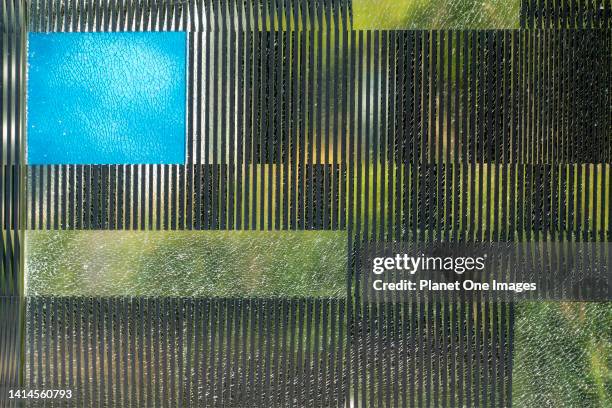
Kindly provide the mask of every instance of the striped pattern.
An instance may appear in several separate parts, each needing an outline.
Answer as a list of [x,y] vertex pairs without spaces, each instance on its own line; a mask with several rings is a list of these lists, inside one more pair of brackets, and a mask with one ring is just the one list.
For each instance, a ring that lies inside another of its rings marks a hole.
[[476,301],[448,297],[434,301],[423,301],[415,298],[412,302],[382,303],[355,303],[350,324],[356,334],[351,339],[351,357],[348,363],[349,376],[353,387],[349,398],[353,406],[365,407],[478,406],[495,406],[506,407],[512,405],[512,366],[514,305],[502,302]]
[[[27,324],[28,358],[26,362],[27,378],[26,385],[31,389],[73,389],[73,398],[68,401],[70,406],[120,406],[124,407],[181,406],[314,406],[342,406],[347,390],[345,366],[346,350],[345,301],[336,299],[201,299],[179,298],[134,299],[120,298],[29,298]],[[63,406],[64,402],[57,401],[49,406]]]
[[[266,188],[252,191],[248,184],[237,190],[223,192],[219,179],[213,184],[209,180],[224,172],[220,166],[137,165],[101,166],[74,165],[28,166],[28,229],[189,230],[246,230],[342,229],[350,227],[364,238],[393,240],[460,239],[471,241],[491,240],[495,241],[558,237],[609,241],[612,229],[610,211],[612,201],[610,164],[479,164],[469,163],[447,164],[387,164],[378,162],[378,179],[365,185],[365,172],[373,172],[373,164],[363,163],[351,166],[351,184],[344,173],[340,183],[331,166],[314,167],[314,175],[307,171],[303,187],[293,196],[283,196],[273,187],[286,183],[264,167],[263,180],[270,176],[273,194],[271,199]],[[334,191],[349,199],[351,205],[339,200]],[[424,204],[433,201],[444,203],[440,208]],[[229,201],[231,195],[242,196],[241,202]],[[354,183],[360,174],[362,181],[356,189]]]
[[24,27],[18,23],[23,17],[24,10],[21,2],[3,2],[1,21],[2,41],[0,45],[0,53],[2,61],[0,89],[0,114],[2,118],[1,131],[2,143],[0,147],[0,213],[2,229],[0,240],[0,295],[18,295],[22,289],[19,275],[21,231],[23,217],[21,211],[23,200],[22,194],[24,170],[23,166],[24,100],[24,78],[25,38]]
[[24,81],[25,73],[24,69],[25,49],[25,28],[21,23],[24,18],[25,11],[21,1],[3,0],[0,18],[0,30],[2,34],[2,42],[0,46],[0,54],[2,59],[1,98],[0,112],[3,119],[1,126],[2,144],[0,148],[0,163],[5,166],[24,164],[22,159],[24,146],[22,138],[25,121],[23,113],[24,109],[24,98],[25,88]]
[[608,29],[612,28],[612,3],[608,0],[521,0],[521,9],[520,24],[521,28],[540,28],[544,29],[567,28],[577,29],[596,28],[601,28]]
[[199,31],[264,30],[316,30],[323,24],[345,24],[351,21],[351,2],[347,0],[327,0],[321,1],[299,0],[268,0],[264,1],[212,0],[167,0],[163,1],[145,0],[31,0],[30,5],[29,31],[39,32],[104,31]]
[[24,164],[23,160],[24,106],[25,28],[22,23],[25,19],[24,3],[19,0],[2,0],[0,4],[0,30],[2,37],[0,44],[0,58],[2,63],[0,74],[0,136],[2,140],[0,147],[0,335],[0,405],[7,406],[7,389],[17,387],[23,381],[23,372],[21,363],[24,353],[22,346],[22,334],[24,325],[23,302],[19,296],[23,294],[23,274],[22,235],[24,218],[23,214]]
[[[610,163],[612,155],[610,92],[604,84],[610,84],[611,32],[607,30],[537,31],[362,31],[318,38],[314,33],[245,33],[209,40],[197,33],[189,36],[190,73],[187,166],[81,166],[29,167],[29,228],[160,229],[349,229],[365,237],[404,240],[434,230],[438,237],[463,235],[477,239],[518,239],[520,235],[578,232],[580,236],[606,238],[610,233]],[[305,69],[310,60],[315,69]]]
[[[19,233],[25,212],[29,229],[340,229],[348,231],[347,299],[226,299],[28,298],[25,350],[20,350],[17,300],[3,302],[0,376],[33,388],[70,387],[76,391],[72,405],[295,406],[511,406],[515,304],[447,293],[435,298],[394,299],[381,303],[362,297],[358,260],[365,247],[393,242],[611,242],[612,156],[610,82],[611,46],[610,1],[524,1],[521,10],[521,30],[460,30],[353,31],[350,1],[183,2],[119,1],[31,1],[28,26],[30,31],[188,30],[187,165],[161,166],[20,166],[22,105],[18,96],[24,26],[15,30],[14,21],[25,21],[23,2],[4,1],[2,27],[12,51],[1,54],[16,63],[3,90],[3,111],[9,118],[3,153],[4,216],[11,228],[3,251],[3,293],[17,294],[20,265]],[[27,208],[18,200],[27,189]],[[15,363],[24,354],[25,368]]]
[[[353,137],[354,160],[349,160],[347,225],[350,233],[349,325],[364,334],[353,337],[350,373],[353,406],[512,406],[512,362],[515,304],[474,295],[445,293],[424,299],[390,294],[384,303],[363,296],[364,278],[358,263],[365,248],[404,242],[457,242],[610,241],[610,193],[610,126],[607,88],[610,62],[610,31],[497,30],[493,31],[457,31],[355,32],[357,58],[351,62],[356,72],[358,106],[366,106],[349,118],[355,122]],[[394,336],[405,340],[386,350],[378,344]],[[607,113],[593,118],[599,110]]]
[[[257,165],[236,170],[236,166],[217,165],[54,165],[52,166],[28,166],[28,229],[183,230],[343,230],[345,223],[345,204],[337,199],[341,181],[346,177],[339,174],[338,168],[330,165],[316,165],[300,168],[301,185],[292,184],[289,192],[287,178],[281,179],[280,166]],[[236,182],[228,186],[228,174],[235,175],[234,171],[240,172]]]
[[22,340],[23,336],[24,304],[23,299],[17,296],[0,296],[0,406],[5,407],[13,406],[9,404],[8,395],[8,390],[18,388],[23,382],[23,370],[22,359],[25,353]]

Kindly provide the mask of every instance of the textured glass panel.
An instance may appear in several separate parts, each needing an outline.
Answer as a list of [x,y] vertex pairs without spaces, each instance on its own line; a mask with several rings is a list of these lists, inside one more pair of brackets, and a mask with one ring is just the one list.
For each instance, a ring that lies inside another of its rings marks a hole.
[[[6,164],[0,190],[10,195],[4,206],[4,293],[19,293],[26,252],[28,295],[24,302],[0,302],[0,378],[28,389],[74,389],[70,406],[235,406],[239,407],[560,406],[612,406],[610,380],[610,304],[526,303],[446,291],[435,297],[387,295],[384,303],[363,295],[363,249],[399,241],[422,245],[484,243],[534,244],[544,255],[525,258],[536,263],[539,277],[552,284],[563,276],[539,268],[549,259],[564,260],[546,248],[612,242],[610,67],[610,0],[449,0],[211,1],[197,2],[155,1],[51,0],[30,2],[27,14],[18,10],[23,1],[1,0],[6,22],[19,15],[33,32],[186,31],[187,126],[180,139],[166,144],[187,147],[178,164],[41,165],[21,166],[24,105],[18,97],[26,87],[19,80],[22,39],[16,31],[4,44],[5,74],[2,78]],[[28,231],[26,251],[20,237],[25,224]],[[580,264],[574,282],[582,283]],[[157,95],[145,89],[143,99]],[[607,281],[596,284],[604,292]]]
[[[343,401],[348,392],[347,370],[346,300],[336,298],[230,298],[159,298],[127,297],[100,298],[68,297],[29,297],[26,301],[24,380],[29,389],[71,389],[72,397],[65,404],[72,407],[110,406],[115,407],[275,407],[344,406]],[[223,397],[223,406],[215,403]]]
[[28,159],[30,164],[67,163],[116,164],[131,163],[183,163],[185,147],[185,33],[29,33],[28,60]]
[[345,292],[346,260],[346,232],[201,232],[65,231],[27,231],[26,236],[26,290],[28,295],[151,296],[343,296]]

